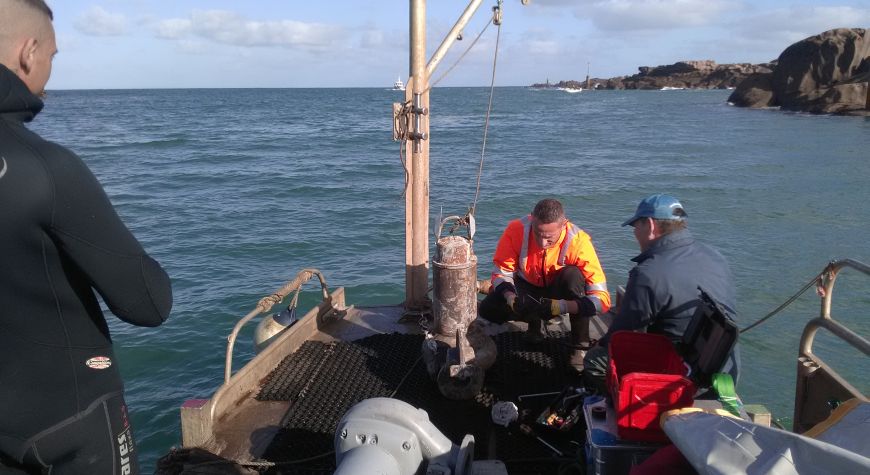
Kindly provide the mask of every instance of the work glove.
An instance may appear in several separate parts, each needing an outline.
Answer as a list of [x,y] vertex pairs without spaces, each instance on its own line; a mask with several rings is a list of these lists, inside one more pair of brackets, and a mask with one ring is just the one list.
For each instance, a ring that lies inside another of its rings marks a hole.
[[522,317],[527,317],[539,318],[545,320],[549,320],[562,313],[559,300],[555,300],[544,298],[538,300],[530,296],[525,296],[517,301],[514,308],[516,313]]
[[554,299],[542,298],[538,308],[540,318],[548,320],[558,316],[566,312],[563,301]]

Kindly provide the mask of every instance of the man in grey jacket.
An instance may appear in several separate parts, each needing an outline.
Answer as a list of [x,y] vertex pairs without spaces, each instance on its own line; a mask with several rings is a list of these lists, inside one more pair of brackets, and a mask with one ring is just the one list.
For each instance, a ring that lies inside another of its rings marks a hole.
[[[710,246],[697,242],[687,228],[687,215],[681,203],[675,197],[664,194],[655,194],[641,201],[634,215],[624,222],[623,226],[632,225],[641,253],[631,260],[638,263],[630,272],[625,294],[618,311],[606,335],[586,354],[584,378],[588,386],[603,391],[608,362],[607,346],[613,332],[623,330],[643,331],[664,335],[676,343],[680,341],[701,301],[699,286],[733,315],[736,301],[733,281],[727,262],[721,254]],[[740,359],[736,346],[722,371],[731,373],[736,385]]]

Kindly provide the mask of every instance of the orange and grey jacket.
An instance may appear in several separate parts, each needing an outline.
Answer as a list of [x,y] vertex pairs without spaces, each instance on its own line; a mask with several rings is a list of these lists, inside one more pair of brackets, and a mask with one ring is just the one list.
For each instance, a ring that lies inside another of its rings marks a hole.
[[585,289],[587,296],[595,305],[597,311],[603,313],[608,311],[611,303],[604,274],[589,235],[571,222],[567,221],[557,244],[548,249],[541,249],[532,235],[532,217],[528,215],[523,218],[509,223],[498,243],[493,260],[495,268],[492,274],[492,284],[494,289],[498,289],[500,285],[515,292],[514,283],[517,277],[537,287],[547,287],[553,280],[556,273],[565,266],[575,266],[580,269],[585,279]]

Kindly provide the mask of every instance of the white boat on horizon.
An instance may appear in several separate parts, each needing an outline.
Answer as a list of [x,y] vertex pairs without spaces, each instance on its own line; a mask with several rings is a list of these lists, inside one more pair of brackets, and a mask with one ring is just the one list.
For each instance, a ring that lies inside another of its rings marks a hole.
[[677,87],[669,86],[665,86],[660,89],[660,90],[664,91],[675,90],[684,90],[687,88],[683,87]]
[[399,76],[395,82],[392,88],[392,90],[399,91],[405,91],[405,86],[403,82]]

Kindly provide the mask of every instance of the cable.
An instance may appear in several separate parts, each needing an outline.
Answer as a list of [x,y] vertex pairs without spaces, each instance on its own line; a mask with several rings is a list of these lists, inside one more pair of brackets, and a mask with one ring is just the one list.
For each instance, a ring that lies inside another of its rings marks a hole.
[[493,61],[489,101],[485,121],[484,131],[480,162],[477,177],[476,189],[473,201],[469,211],[469,215],[473,215],[476,208],[479,195],[482,172],[484,160],[489,123],[494,93],[494,86],[496,75],[496,71],[498,52],[500,41],[500,34],[501,24],[498,25],[496,44]]
[[410,175],[405,156],[404,152],[407,144],[407,139],[402,139],[400,146],[400,160],[405,174],[404,187],[400,197],[404,198],[406,196],[410,179]]
[[752,324],[740,330],[741,334],[746,332],[754,328],[775,315],[793,302],[801,295],[807,291],[810,287],[817,283],[822,276],[827,272],[827,268],[817,275],[795,294],[774,310]]
[[492,22],[492,17],[489,21],[479,33],[477,36],[455,62],[436,80],[432,83],[430,85],[424,92],[428,92],[429,91],[449,74],[462,60],[467,54],[475,45]]

